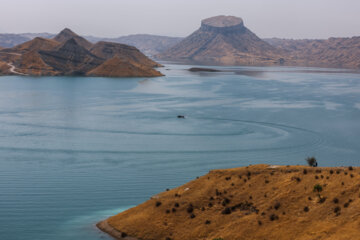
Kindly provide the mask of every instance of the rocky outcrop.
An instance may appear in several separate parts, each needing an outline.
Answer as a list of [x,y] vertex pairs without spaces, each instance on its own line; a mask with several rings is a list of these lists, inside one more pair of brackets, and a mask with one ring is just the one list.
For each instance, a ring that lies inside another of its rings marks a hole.
[[284,57],[281,52],[274,47],[259,38],[244,26],[244,21],[240,18],[229,16],[218,16],[203,20],[199,29],[176,45],[163,53],[156,56],[158,59],[175,61],[199,63],[202,64],[229,65],[271,65],[284,63]]
[[11,48],[0,50],[0,75],[13,74],[20,74],[41,76],[46,75],[91,76],[130,77],[139,77],[144,76],[149,77],[162,76],[162,74],[152,68],[162,66],[153,61],[140,52],[137,48],[122,44],[106,42],[100,42],[94,45],[89,42],[68,29],[65,29],[53,39],[36,38],[32,40]]
[[84,38],[78,35],[69,29],[67,28],[64,29],[57,35],[52,39],[54,40],[61,43],[65,43],[67,41],[71,39],[74,39],[77,43],[79,45],[89,50],[92,46],[92,45],[94,45]]
[[45,63],[52,67],[56,70],[65,74],[66,75],[85,75],[87,72],[103,63],[103,59],[94,55],[89,51],[82,46],[72,37],[63,44],[57,48],[53,50],[49,51],[41,51],[39,52],[43,59]]

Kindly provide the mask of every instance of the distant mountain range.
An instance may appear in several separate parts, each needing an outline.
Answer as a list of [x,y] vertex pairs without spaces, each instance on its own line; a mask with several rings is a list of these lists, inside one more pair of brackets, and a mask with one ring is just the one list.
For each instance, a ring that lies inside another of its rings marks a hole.
[[[320,40],[299,40],[274,38],[266,39],[261,39],[245,26],[241,18],[230,16],[218,16],[203,20],[199,29],[189,36],[185,38],[161,36],[142,34],[132,35],[115,38],[103,38],[88,36],[83,37],[92,43],[100,41],[107,41],[121,43],[134,46],[140,50],[148,56],[151,56],[158,60],[163,60],[188,63],[215,65],[237,65],[264,66],[275,65],[298,66],[342,68],[360,69],[360,37],[344,38],[332,38]],[[0,48],[12,47],[36,37],[51,38],[56,36],[48,33],[33,34],[27,33],[25,34],[0,34]]]
[[341,68],[360,69],[360,37],[353,37],[349,38],[331,38],[324,40],[297,40],[273,38],[264,40],[278,49],[286,51],[286,55],[290,60],[289,65],[296,65],[307,66]]
[[[89,42],[94,43],[101,41],[105,41],[125,44],[133,46],[137,48],[142,52],[148,56],[152,56],[164,51],[169,48],[181,41],[184,38],[176,37],[171,37],[154,35],[146,34],[138,34],[134,35],[131,35],[114,38],[105,38],[90,36],[83,36],[83,38],[87,39]],[[28,41],[36,37],[47,38],[52,38],[56,36],[55,34],[45,33],[26,33],[22,34],[0,34],[0,47],[5,48],[10,48]]]
[[101,41],[94,44],[82,37],[76,34],[69,29],[65,29],[51,39],[36,37],[31,40],[13,47],[0,50],[0,75],[35,75],[39,76],[54,75],[66,75],[118,77],[145,77],[162,76],[162,74],[153,68],[162,66],[148,58],[135,47],[123,44]]

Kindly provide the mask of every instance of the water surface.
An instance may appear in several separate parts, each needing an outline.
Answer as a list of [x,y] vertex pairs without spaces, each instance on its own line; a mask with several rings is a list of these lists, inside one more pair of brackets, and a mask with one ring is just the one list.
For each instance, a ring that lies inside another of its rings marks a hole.
[[[209,73],[192,73],[184,70],[192,66],[168,65],[162,70],[166,77],[154,78],[129,78],[33,77],[0,77],[0,240],[63,240],[84,239],[89,240],[110,239],[94,228],[94,223],[108,216],[143,202],[158,192],[180,185],[215,168],[228,168],[260,163],[273,164],[304,164],[306,156],[316,156],[320,166],[360,165],[360,75],[345,71],[297,68],[222,67],[227,72]],[[186,119],[178,119],[176,115],[185,115]]]

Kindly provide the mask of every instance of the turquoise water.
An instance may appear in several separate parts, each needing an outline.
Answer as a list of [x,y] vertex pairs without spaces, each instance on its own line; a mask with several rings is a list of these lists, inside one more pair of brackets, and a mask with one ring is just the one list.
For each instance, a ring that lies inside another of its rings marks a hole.
[[[148,199],[156,193],[182,184],[215,168],[228,168],[260,163],[275,164],[304,164],[307,156],[316,156],[321,166],[359,165],[360,155],[360,75],[344,71],[296,68],[221,68],[228,72],[214,73],[191,73],[185,70],[191,66],[177,65],[168,65],[161,70],[168,76],[153,79],[135,78],[118,79],[114,78],[32,77],[0,77],[0,240],[63,240],[84,239],[88,240],[111,239],[94,228],[96,222]],[[185,115],[186,119],[178,119],[176,115]]]

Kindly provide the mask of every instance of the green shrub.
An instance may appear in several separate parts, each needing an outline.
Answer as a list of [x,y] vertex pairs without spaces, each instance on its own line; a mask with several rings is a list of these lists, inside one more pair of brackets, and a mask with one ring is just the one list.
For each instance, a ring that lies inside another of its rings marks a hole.
[[309,166],[313,167],[317,167],[318,164],[316,158],[314,157],[309,157],[307,158],[306,159],[306,160]]
[[313,191],[316,192],[320,193],[323,189],[321,185],[319,184],[315,184],[317,185],[314,185]]

